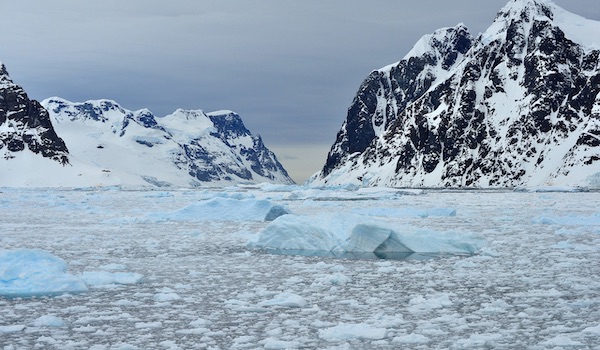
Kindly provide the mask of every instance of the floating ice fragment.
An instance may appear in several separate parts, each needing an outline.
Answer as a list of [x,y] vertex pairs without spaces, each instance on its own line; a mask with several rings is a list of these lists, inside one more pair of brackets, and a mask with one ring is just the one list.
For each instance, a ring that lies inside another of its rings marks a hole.
[[353,213],[371,216],[390,217],[402,218],[409,217],[419,217],[423,218],[432,217],[454,217],[457,213],[455,209],[449,208],[432,208],[428,209],[410,208],[368,208],[354,209]]
[[424,344],[429,343],[430,339],[423,335],[419,334],[416,334],[412,333],[414,334],[403,335],[403,336],[394,337],[392,341],[394,343],[415,344]]
[[409,303],[408,311],[412,313],[417,313],[429,311],[435,309],[441,309],[453,305],[452,301],[449,298],[449,293],[440,293],[426,298],[420,295],[412,298]]
[[0,296],[19,297],[23,297],[47,295],[55,295],[70,292],[84,292],[89,289],[80,278],[67,273],[67,264],[61,259],[45,251],[32,249],[23,249],[21,250],[10,250],[0,251]]
[[582,332],[582,333],[590,335],[600,335],[600,323],[598,326],[585,328]]
[[344,285],[351,282],[353,280],[346,275],[341,273],[334,273],[332,274],[328,274],[319,276],[314,279],[313,285],[323,285],[327,287],[331,285]]
[[158,293],[153,297],[155,301],[161,302],[172,301],[180,300],[181,298],[182,297],[175,293]]
[[162,326],[162,322],[158,321],[154,322],[136,322],[135,324],[135,328],[138,329],[148,329],[161,328]]
[[65,326],[65,322],[60,318],[56,316],[50,315],[46,315],[38,318],[33,322],[33,325],[37,327],[63,327]]
[[126,272],[115,272],[113,273],[105,271],[87,271],[82,273],[81,277],[85,283],[89,286],[99,286],[115,284],[135,284],[143,282],[143,275],[138,273]]
[[580,346],[584,345],[583,343],[576,341],[574,341],[569,337],[563,335],[559,335],[555,337],[544,342],[543,343],[544,345],[551,346],[566,346],[570,347],[575,346]]
[[579,215],[559,216],[555,216],[551,217],[547,216],[542,216],[532,219],[532,223],[537,224],[552,225],[575,226],[600,226],[600,214],[596,212],[596,214],[588,216]]
[[331,341],[340,340],[363,339],[379,340],[385,338],[387,334],[387,328],[377,328],[365,323],[353,324],[340,323],[336,326],[320,330],[319,331],[319,337],[323,339]]
[[259,305],[262,306],[276,306],[294,308],[302,308],[307,306],[306,300],[302,297],[296,294],[288,292],[283,292],[274,297],[273,299],[261,302]]
[[264,340],[264,348],[267,349],[293,349],[298,348],[300,347],[300,343],[293,341],[285,341],[272,338],[268,338]]
[[10,333],[19,332],[25,329],[25,325],[10,325],[6,326],[0,326],[0,334],[5,333]]

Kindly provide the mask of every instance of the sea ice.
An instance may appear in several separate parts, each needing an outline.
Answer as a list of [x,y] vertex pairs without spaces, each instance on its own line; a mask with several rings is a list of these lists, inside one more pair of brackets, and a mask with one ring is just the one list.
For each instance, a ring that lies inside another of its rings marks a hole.
[[378,328],[364,323],[354,324],[341,323],[337,325],[326,329],[319,330],[319,337],[323,339],[331,341],[340,340],[363,339],[380,340],[386,337],[388,330],[385,328]]
[[268,225],[260,232],[258,237],[249,242],[248,246],[252,248],[262,248],[279,252],[296,252],[302,255],[323,255],[323,252],[342,253],[371,253],[378,257],[387,257],[395,254],[430,253],[476,254],[485,246],[485,240],[482,236],[474,234],[460,234],[452,232],[439,232],[407,226],[399,228],[392,228],[388,224],[375,221],[371,218],[347,214],[322,214],[309,216],[286,215],[275,220]]
[[399,217],[403,218],[408,217],[419,217],[423,218],[432,217],[453,217],[457,215],[456,210],[451,208],[432,208],[428,209],[408,208],[370,208],[366,209],[355,209],[354,212],[358,214],[366,215],[370,216],[393,217]]
[[19,249],[13,250],[0,251],[0,296],[19,297],[23,297],[47,295],[53,295],[70,292],[84,292],[88,290],[87,286],[79,277],[71,275],[67,273],[67,265],[65,261],[45,251],[30,249]]
[[85,284],[89,286],[99,286],[115,284],[135,284],[143,282],[143,275],[137,273],[127,272],[118,272],[96,271],[86,271],[82,273],[81,277]]
[[[9,251],[33,246],[67,260],[70,274],[81,281],[85,271],[94,274],[135,272],[145,276],[142,284],[91,286],[89,291],[52,297],[28,298],[0,297],[0,350],[41,348],[106,350],[123,349],[253,349],[257,348],[356,349],[372,350],[411,349],[596,349],[600,333],[600,311],[598,302],[600,254],[600,230],[591,224],[600,207],[600,197],[594,193],[534,193],[506,191],[426,191],[425,195],[384,197],[380,199],[359,199],[358,191],[341,191],[324,190],[318,200],[278,202],[285,194],[247,188],[231,194],[232,204],[268,199],[275,204],[285,204],[295,215],[284,215],[273,221],[199,221],[192,217],[178,221],[148,219],[148,213],[165,213],[222,195],[225,190],[170,190],[171,196],[152,196],[155,191],[10,189],[1,188],[0,203],[0,247]],[[288,228],[291,241],[303,242],[309,228],[335,241],[338,249],[352,246],[356,250],[379,249],[376,241],[395,235],[398,242],[411,249],[452,238],[474,245],[471,238],[484,235],[488,242],[476,256],[449,256],[445,258],[407,261],[339,259],[327,257],[276,255],[246,249],[248,240],[270,225]],[[456,209],[458,217],[430,217],[358,216],[354,210],[366,212],[372,208]],[[542,225],[532,220],[542,215],[548,218],[577,217],[591,220],[559,225]],[[428,239],[415,243],[408,238],[421,235]],[[0,276],[6,272],[5,256],[0,263]],[[180,233],[200,231],[199,235],[185,236]],[[119,218],[135,219],[113,224]],[[102,284],[116,277],[109,274]]]
[[56,316],[50,315],[43,315],[45,316],[41,316],[34,321],[33,325],[37,327],[63,327],[66,325],[65,324],[64,320]]
[[576,226],[600,226],[600,213],[596,213],[596,214],[589,216],[574,215],[566,216],[541,216],[533,219],[532,223],[538,224],[553,225]]
[[245,198],[241,199],[216,197],[211,199],[191,204],[181,209],[175,211],[163,213],[152,213],[147,216],[153,219],[172,221],[268,221],[273,220],[279,216],[289,213],[283,206],[275,204],[268,200],[264,199]]
[[392,340],[393,343],[414,344],[425,344],[431,341],[430,340],[430,339],[420,334],[407,334],[409,335],[404,335],[396,337]]
[[259,306],[275,306],[293,308],[302,308],[307,306],[306,300],[302,297],[296,294],[288,292],[283,292],[274,297],[273,299],[264,301],[259,304]]
[[600,335],[600,324],[594,327],[589,327],[585,328],[582,332],[586,334],[595,335]]

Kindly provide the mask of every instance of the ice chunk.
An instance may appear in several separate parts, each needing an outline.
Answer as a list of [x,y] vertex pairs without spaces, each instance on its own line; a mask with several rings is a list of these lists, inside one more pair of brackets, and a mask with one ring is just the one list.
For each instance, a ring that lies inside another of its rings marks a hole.
[[119,272],[95,271],[87,271],[82,273],[81,277],[85,283],[89,286],[98,286],[116,284],[135,284],[143,282],[143,275],[138,273],[126,272]]
[[264,342],[264,348],[267,349],[290,349],[299,348],[301,344],[295,341],[285,341],[277,339],[271,338],[267,338]]
[[268,200],[249,198],[241,199],[216,197],[209,200],[191,204],[181,209],[172,212],[160,213],[154,213],[147,215],[151,218],[160,220],[177,221],[257,221],[272,220],[279,216],[287,213],[287,211],[283,206],[275,204]]
[[387,328],[377,328],[367,324],[362,323],[358,324],[349,324],[341,323],[336,326],[324,329],[319,331],[319,337],[323,339],[332,341],[337,340],[366,339],[377,340],[384,339],[387,334]]
[[590,327],[586,328],[581,332],[583,333],[593,335],[600,335],[600,324],[594,327]]
[[269,211],[266,215],[264,219],[264,221],[272,221],[281,216],[286,215],[291,213],[284,207],[280,205],[274,205]]
[[555,337],[544,342],[543,343],[544,345],[549,346],[574,347],[577,347],[585,345],[584,344],[578,341],[574,341],[569,337],[563,335],[559,335]]
[[283,292],[274,297],[273,299],[261,302],[258,306],[276,306],[292,308],[302,308],[307,306],[306,300],[302,297],[296,294],[288,292]]
[[65,322],[60,318],[56,316],[50,315],[46,315],[38,318],[33,322],[33,325],[37,327],[63,327],[65,326]]
[[23,250],[10,250],[0,251],[0,296],[21,297],[48,295],[53,295],[71,292],[83,292],[88,290],[87,286],[80,278],[67,273],[67,265],[65,261],[45,251],[37,250],[21,249]]
[[449,208],[431,208],[427,209],[411,208],[382,208],[369,208],[355,209],[354,213],[372,216],[391,217],[419,217],[423,218],[432,217],[453,217],[457,214],[455,209]]
[[584,226],[600,226],[600,213],[597,213],[590,216],[575,215],[565,216],[556,216],[552,217],[546,216],[542,216],[532,219],[532,223],[537,224],[554,225],[575,226],[579,225]]
[[377,222],[372,219],[354,215],[342,214],[323,214],[311,216],[286,215],[278,218],[265,227],[259,234],[258,238],[252,240],[247,244],[251,248],[261,248],[278,253],[292,252],[303,255],[328,255],[323,252],[328,252],[335,256],[341,253],[370,253],[383,258],[398,254],[427,253],[474,254],[479,252],[485,245],[485,240],[482,236],[474,234],[461,234],[453,232],[438,232],[406,226],[399,229],[389,227],[386,223]]
[[0,326],[0,334],[3,333],[8,333],[19,332],[25,329],[25,325],[10,325],[6,326]]
[[416,334],[412,334],[404,335],[396,337],[391,341],[394,343],[415,344],[425,344],[431,341],[430,340],[430,339],[420,334]]

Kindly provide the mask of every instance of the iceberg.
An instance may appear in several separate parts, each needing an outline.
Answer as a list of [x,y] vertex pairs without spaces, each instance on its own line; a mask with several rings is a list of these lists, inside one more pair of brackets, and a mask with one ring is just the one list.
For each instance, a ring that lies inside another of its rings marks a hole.
[[0,251],[0,296],[11,297],[25,297],[51,295],[55,295],[72,292],[86,292],[88,289],[82,279],[67,273],[67,265],[64,260],[55,256],[48,252],[42,250],[30,249],[19,249],[17,250],[8,250]]
[[310,216],[287,215],[277,218],[260,231],[257,237],[248,242],[248,247],[255,249],[264,249],[272,253],[328,256],[392,258],[397,257],[407,257],[416,253],[449,254],[464,254],[468,255],[477,254],[486,244],[485,238],[481,235],[468,233],[442,232],[408,226],[400,228],[391,227],[389,224],[375,221],[371,218],[348,214],[322,214]]

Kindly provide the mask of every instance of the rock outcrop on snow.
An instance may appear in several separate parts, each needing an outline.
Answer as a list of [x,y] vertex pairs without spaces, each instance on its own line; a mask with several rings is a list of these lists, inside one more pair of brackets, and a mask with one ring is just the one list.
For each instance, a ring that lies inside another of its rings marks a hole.
[[600,23],[572,14],[545,0],[511,0],[498,14],[492,25],[476,38],[472,37],[464,25],[442,29],[423,37],[401,61],[372,72],[360,87],[322,170],[311,178],[313,184],[355,183],[370,186],[489,187],[556,185],[588,186],[600,183],[600,81]]
[[0,153],[4,159],[14,158],[16,153],[27,150],[64,165],[69,163],[68,156],[69,152],[63,140],[56,134],[47,111],[42,107],[38,101],[30,100],[23,88],[12,81],[3,63],[0,62]]

